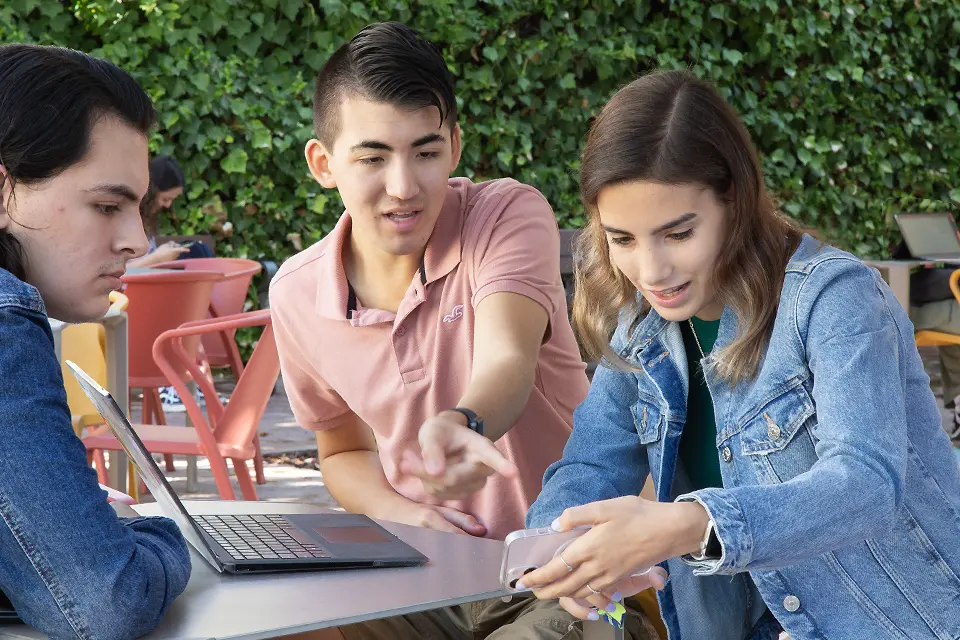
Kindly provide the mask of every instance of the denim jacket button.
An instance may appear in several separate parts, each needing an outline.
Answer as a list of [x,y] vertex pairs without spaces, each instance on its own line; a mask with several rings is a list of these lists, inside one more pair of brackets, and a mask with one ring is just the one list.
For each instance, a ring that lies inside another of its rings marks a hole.
[[771,439],[775,440],[781,438],[781,429],[776,425],[770,425],[768,429],[768,435]]
[[800,601],[795,595],[791,595],[784,598],[783,605],[785,610],[791,613],[796,612],[800,607]]
[[729,447],[725,446],[722,450],[721,454],[724,461],[728,463],[732,461],[732,453]]

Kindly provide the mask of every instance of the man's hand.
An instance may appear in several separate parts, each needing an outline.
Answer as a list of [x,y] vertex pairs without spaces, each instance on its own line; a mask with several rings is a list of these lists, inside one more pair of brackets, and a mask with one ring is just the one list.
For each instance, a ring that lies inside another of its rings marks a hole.
[[175,260],[181,255],[189,251],[189,248],[180,245],[174,242],[170,241],[158,247],[153,253],[157,258],[157,263]]
[[497,473],[509,478],[515,478],[518,472],[516,466],[503,455],[490,440],[466,427],[464,415],[448,411],[426,421],[421,427],[418,436],[421,451],[419,455],[413,450],[405,450],[400,467],[401,471],[421,479],[425,491],[431,495],[443,500],[464,498],[482,489],[489,475]]
[[388,512],[384,513],[382,519],[409,525],[453,533],[470,535],[481,537],[486,534],[486,528],[473,516],[449,507],[425,505],[409,501],[404,505],[395,507]]

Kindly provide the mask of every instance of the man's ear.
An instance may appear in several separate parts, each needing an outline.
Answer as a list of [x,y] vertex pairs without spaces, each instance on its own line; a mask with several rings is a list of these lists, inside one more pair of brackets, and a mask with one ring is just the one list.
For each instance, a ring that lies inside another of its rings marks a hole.
[[8,228],[10,224],[10,218],[7,212],[6,205],[12,192],[12,185],[8,184],[8,174],[6,168],[0,163],[0,230],[4,230]]
[[331,170],[330,165],[331,154],[319,140],[314,138],[308,141],[304,151],[307,164],[312,175],[317,182],[325,188],[331,189],[336,188],[336,181]]
[[455,124],[452,131],[451,138],[452,150],[451,165],[449,173],[453,173],[456,169],[461,158],[462,146],[462,133],[459,124]]

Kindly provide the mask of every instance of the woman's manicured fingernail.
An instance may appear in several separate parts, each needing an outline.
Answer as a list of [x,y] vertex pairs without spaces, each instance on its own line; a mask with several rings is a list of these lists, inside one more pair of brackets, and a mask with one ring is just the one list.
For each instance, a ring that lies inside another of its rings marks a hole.
[[559,531],[561,526],[560,523],[559,518],[556,518],[551,524],[551,528],[555,531]]
[[613,602],[620,602],[623,598],[623,597],[621,592],[615,592],[612,597]]
[[617,606],[616,602],[610,602],[605,608],[607,612],[612,613],[616,611],[617,610]]
[[596,612],[591,611],[586,618],[591,621],[595,621],[599,620],[599,614]]

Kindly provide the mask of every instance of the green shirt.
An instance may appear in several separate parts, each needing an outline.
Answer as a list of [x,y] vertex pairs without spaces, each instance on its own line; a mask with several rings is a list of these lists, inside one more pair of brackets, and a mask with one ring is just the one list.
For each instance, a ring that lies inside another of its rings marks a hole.
[[[701,370],[700,361],[702,357],[689,322],[680,322],[688,362],[689,386],[686,420],[680,440],[679,457],[692,484],[693,490],[723,486],[716,442],[717,433],[713,402]],[[710,353],[717,338],[720,321],[706,321],[693,317],[693,322],[697,337],[705,355]]]

